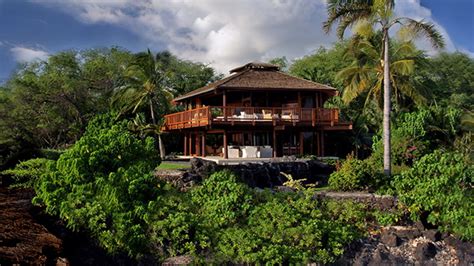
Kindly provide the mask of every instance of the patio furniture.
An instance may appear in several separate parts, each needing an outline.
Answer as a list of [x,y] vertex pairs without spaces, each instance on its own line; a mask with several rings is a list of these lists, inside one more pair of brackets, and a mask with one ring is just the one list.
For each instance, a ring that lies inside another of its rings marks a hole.
[[244,146],[244,148],[242,148],[242,158],[257,158],[257,150],[258,150],[256,146]]
[[258,147],[257,157],[260,158],[269,158],[273,157],[273,149],[269,146],[262,146]]
[[[240,158],[240,149],[237,147],[230,147],[229,145],[228,150],[228,158]],[[224,155],[224,148],[222,148],[222,152]]]

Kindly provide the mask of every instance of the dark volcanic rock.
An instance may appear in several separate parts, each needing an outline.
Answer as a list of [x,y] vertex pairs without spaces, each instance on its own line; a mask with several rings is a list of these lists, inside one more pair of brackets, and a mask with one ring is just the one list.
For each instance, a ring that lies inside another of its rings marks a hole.
[[317,183],[321,185],[327,183],[327,178],[333,170],[331,166],[315,160],[302,160],[276,161],[256,163],[246,163],[235,165],[219,165],[212,161],[205,160],[198,158],[192,158],[190,162],[191,164],[191,169],[187,171],[187,175],[193,176],[194,178],[203,180],[215,172],[225,169],[229,169],[239,177],[241,181],[252,187],[267,188],[284,185],[282,184],[288,180],[281,173],[291,174],[294,179],[306,179],[306,183]]
[[429,242],[423,242],[425,243],[421,243],[416,247],[415,254],[415,258],[418,260],[416,261],[422,262],[434,258],[437,252],[436,247],[433,243]]
[[441,239],[441,234],[438,230],[430,229],[432,230],[427,230],[423,232],[423,236],[430,240],[434,242],[442,240]]
[[399,238],[394,232],[390,231],[383,231],[381,235],[380,240],[382,243],[390,247],[395,247],[399,245],[400,245],[401,242]]

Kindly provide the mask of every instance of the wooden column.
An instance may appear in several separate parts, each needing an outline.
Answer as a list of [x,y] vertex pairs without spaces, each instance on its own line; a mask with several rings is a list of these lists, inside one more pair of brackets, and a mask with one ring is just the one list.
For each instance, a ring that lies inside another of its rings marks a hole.
[[201,153],[204,158],[206,155],[206,134],[204,131],[201,136],[201,141],[202,149],[201,147],[202,152]]
[[318,132],[314,135],[316,135],[317,152],[317,156],[321,156],[321,145],[320,132]]
[[189,133],[188,142],[189,147],[188,150],[190,157],[193,153],[192,152],[192,133]]
[[199,135],[196,131],[195,136],[195,146],[196,154],[197,156],[201,156],[200,141]]
[[303,132],[300,132],[299,141],[299,146],[300,144],[299,149],[300,147],[299,154],[302,155],[303,155],[304,151],[304,136]]
[[325,150],[324,145],[325,147],[324,131],[322,131],[320,132],[321,142],[321,155],[322,157],[325,156]]
[[297,93],[298,101],[298,107],[302,108],[300,107],[302,107],[302,103],[301,92],[299,92]]
[[224,144],[223,142],[224,150],[224,158],[227,159],[228,157],[228,150],[227,131],[224,130],[223,140]]
[[276,131],[274,127],[273,130],[273,157],[277,157],[277,149],[276,151],[277,146],[275,145],[277,145],[276,138]]
[[184,156],[187,156],[188,154],[188,145],[187,147],[188,137],[186,132],[184,135]]

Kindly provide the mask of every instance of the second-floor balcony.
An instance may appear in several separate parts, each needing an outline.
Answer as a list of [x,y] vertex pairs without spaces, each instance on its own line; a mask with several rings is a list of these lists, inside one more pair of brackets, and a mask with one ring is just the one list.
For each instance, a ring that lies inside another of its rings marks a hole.
[[301,125],[306,126],[327,125],[333,126],[339,123],[339,109],[315,108],[285,107],[258,107],[220,106],[207,106],[170,114],[165,116],[164,131],[207,126],[214,124],[227,125],[225,124],[233,125],[237,124],[244,125],[262,125],[266,124],[281,125]]

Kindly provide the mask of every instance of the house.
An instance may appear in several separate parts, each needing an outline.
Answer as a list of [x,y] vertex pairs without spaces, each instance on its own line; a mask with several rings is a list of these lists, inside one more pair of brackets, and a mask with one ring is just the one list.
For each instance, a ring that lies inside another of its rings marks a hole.
[[178,97],[173,100],[175,104],[182,106],[183,111],[166,115],[163,130],[170,133],[178,133],[184,135],[184,155],[193,156],[221,156],[225,158],[264,158],[288,155],[297,155],[310,154],[325,156],[325,136],[335,131],[352,130],[352,122],[340,121],[339,116],[339,110],[323,108],[323,104],[330,98],[337,95],[337,90],[329,86],[295,77],[279,71],[279,67],[271,64],[253,62],[231,70],[230,76]]

